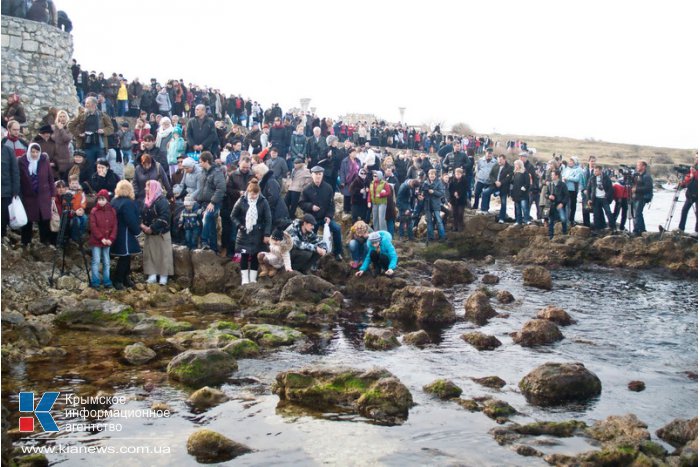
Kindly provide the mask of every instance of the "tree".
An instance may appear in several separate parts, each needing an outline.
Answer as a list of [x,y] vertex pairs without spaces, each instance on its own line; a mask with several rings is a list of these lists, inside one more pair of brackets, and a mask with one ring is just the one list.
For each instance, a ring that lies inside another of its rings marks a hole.
[[465,136],[474,135],[474,133],[470,126],[467,123],[461,122],[452,126],[451,132],[454,134],[460,135],[461,136]]

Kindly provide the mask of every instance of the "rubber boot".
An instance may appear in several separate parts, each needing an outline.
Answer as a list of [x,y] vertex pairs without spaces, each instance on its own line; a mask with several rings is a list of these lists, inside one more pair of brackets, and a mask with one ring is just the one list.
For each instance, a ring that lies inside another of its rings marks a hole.
[[244,285],[249,283],[249,274],[250,270],[246,269],[247,270],[241,270],[241,285]]
[[249,282],[252,283],[256,283],[257,281],[258,271],[256,270],[250,270],[249,273]]

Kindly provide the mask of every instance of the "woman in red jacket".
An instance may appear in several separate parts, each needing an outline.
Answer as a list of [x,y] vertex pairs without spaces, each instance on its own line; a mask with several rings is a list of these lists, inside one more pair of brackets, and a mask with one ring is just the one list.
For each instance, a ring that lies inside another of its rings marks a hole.
[[[109,195],[108,191],[103,189],[98,192],[97,197],[97,203],[90,213],[89,222],[90,230],[89,245],[92,249],[92,264],[91,287],[98,288],[102,285],[106,288],[110,288],[112,285],[110,278],[110,247],[115,240],[117,235],[117,217],[115,211],[109,202]],[[100,279],[99,270],[100,263],[102,263],[102,280]]]

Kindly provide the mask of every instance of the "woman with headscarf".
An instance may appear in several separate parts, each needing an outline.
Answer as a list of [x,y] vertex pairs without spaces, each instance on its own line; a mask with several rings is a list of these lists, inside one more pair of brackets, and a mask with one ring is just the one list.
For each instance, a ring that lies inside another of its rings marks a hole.
[[253,178],[250,182],[244,195],[238,199],[231,213],[231,219],[233,226],[237,230],[236,243],[236,252],[241,254],[241,284],[253,283],[257,282],[258,266],[259,266],[257,254],[264,250],[269,241],[272,228],[272,218],[269,204],[261,192],[257,179]]
[[160,285],[167,285],[168,276],[173,275],[174,270],[170,229],[170,220],[171,216],[169,203],[162,190],[160,183],[155,180],[147,180],[145,187],[145,197],[142,218],[141,229],[145,235],[143,251],[143,273],[148,276],[147,283],[151,284],[156,283],[158,275]]
[[122,179],[115,188],[115,198],[110,202],[117,214],[117,234],[116,239],[111,246],[111,255],[118,257],[115,272],[112,276],[112,284],[115,289],[121,290],[125,287],[131,287],[135,285],[129,276],[130,272],[131,255],[140,253],[141,249],[136,237],[141,231],[139,213],[136,203],[132,183]]
[[20,179],[20,189],[22,202],[28,218],[28,222],[21,230],[22,245],[27,245],[31,242],[33,233],[33,223],[37,222],[39,226],[40,241],[45,244],[49,243],[51,239],[50,225],[51,213],[51,201],[55,194],[55,186],[48,156],[42,153],[40,147],[37,143],[31,143],[26,154],[18,160]]
[[146,197],[145,189],[147,181],[154,180],[161,183],[164,187],[167,193],[168,197],[172,197],[172,191],[166,170],[159,162],[153,160],[149,154],[143,154],[140,159],[141,163],[135,169],[133,183],[137,201],[140,205]]
[[161,154],[167,154],[167,146],[171,139],[173,130],[173,126],[170,118],[166,117],[162,117],[160,121],[158,130],[156,135],[155,146]]
[[349,190],[351,198],[351,215],[353,221],[362,220],[366,222],[369,220],[369,210],[367,206],[367,195],[370,181],[367,175],[367,171],[365,168],[361,168],[356,176],[351,183]]
[[53,131],[51,138],[55,144],[54,156],[53,160],[55,175],[62,180],[67,181],[68,173],[71,167],[71,155],[70,144],[72,140],[72,135],[67,129],[69,117],[66,111],[62,110],[57,112],[55,121],[52,127]]

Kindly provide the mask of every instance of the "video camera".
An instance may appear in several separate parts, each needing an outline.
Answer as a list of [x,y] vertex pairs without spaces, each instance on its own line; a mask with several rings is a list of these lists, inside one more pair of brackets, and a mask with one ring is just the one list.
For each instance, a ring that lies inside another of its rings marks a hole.
[[685,175],[690,172],[691,167],[687,165],[677,165],[672,169],[681,175]]
[[73,193],[67,192],[61,196],[62,209],[64,213],[65,212],[70,211],[72,207],[72,201],[74,196]]

